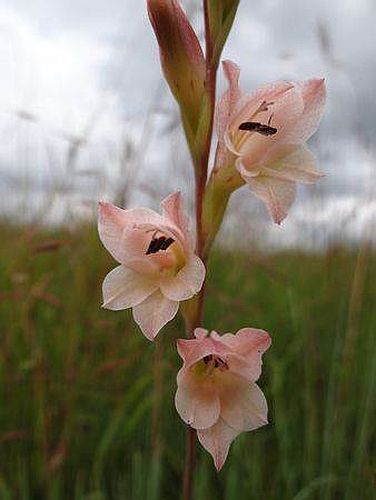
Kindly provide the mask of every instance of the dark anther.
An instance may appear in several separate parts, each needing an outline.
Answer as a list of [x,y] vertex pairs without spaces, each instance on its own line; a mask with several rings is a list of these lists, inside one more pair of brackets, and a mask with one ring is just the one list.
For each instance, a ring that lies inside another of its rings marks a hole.
[[260,106],[258,110],[258,112],[265,112],[269,110],[269,106],[275,105],[273,101],[267,102],[268,101],[263,101]]
[[151,253],[156,253],[156,244],[158,240],[156,239],[152,239],[147,250],[146,255],[153,254]]
[[263,124],[259,122],[244,122],[239,126],[239,130],[246,131],[254,131],[261,134],[261,135],[270,136],[276,134],[278,130],[274,127],[272,127],[268,124]]
[[161,242],[160,247],[161,250],[166,250],[174,243],[174,239],[170,237]]
[[204,363],[207,364],[214,360],[214,368],[221,368],[219,369],[224,370],[228,369],[228,366],[225,360],[224,360],[220,357],[216,355],[208,355],[203,358]]
[[167,238],[164,236],[162,236],[158,238],[153,237],[146,252],[146,255],[158,253],[161,250],[166,250],[173,244],[175,240],[171,237]]
[[226,361],[219,357],[216,357],[215,360],[215,368],[217,368],[219,367],[223,369],[227,369],[228,367]]

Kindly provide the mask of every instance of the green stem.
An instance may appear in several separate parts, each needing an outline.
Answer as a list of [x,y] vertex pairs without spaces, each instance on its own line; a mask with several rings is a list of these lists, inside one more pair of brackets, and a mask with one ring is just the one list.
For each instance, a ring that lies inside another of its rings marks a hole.
[[[209,103],[209,119],[206,131],[198,167],[195,168],[196,176],[196,234],[197,242],[196,253],[206,265],[206,255],[204,254],[205,244],[205,236],[202,225],[203,207],[212,139],[216,96],[217,64],[212,64],[212,54],[213,48],[210,33],[208,10],[208,1],[204,0],[205,28],[206,54],[206,76],[205,87]],[[196,460],[196,430],[188,427],[187,431],[185,464],[183,484],[183,500],[192,500],[193,490],[193,476]],[[194,329],[202,325],[204,313],[205,293],[205,281],[199,294],[195,298],[190,301],[185,310],[186,333],[188,338],[194,338]]]
[[203,255],[205,260],[207,259],[213,243],[221,225],[230,198],[232,193],[243,185],[244,181],[236,170],[233,162],[226,165],[221,165],[221,167],[213,170],[208,181],[203,202],[202,217],[202,229],[204,242]]
[[188,426],[186,434],[186,451],[185,464],[183,484],[183,500],[191,500],[193,497],[193,472],[195,467],[196,461],[196,430]]

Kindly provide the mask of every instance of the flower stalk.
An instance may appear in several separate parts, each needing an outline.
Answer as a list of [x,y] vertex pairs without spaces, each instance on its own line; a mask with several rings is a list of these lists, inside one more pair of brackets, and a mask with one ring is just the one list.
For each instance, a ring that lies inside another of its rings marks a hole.
[[[183,490],[183,500],[192,500],[197,439],[212,456],[216,470],[221,470],[232,442],[241,432],[252,431],[267,423],[267,402],[257,382],[261,374],[263,353],[269,348],[271,340],[267,331],[244,327],[235,334],[229,333],[222,335],[204,328],[206,266],[213,242],[220,228],[231,194],[245,184],[266,206],[275,223],[281,224],[295,199],[296,184],[315,182],[322,175],[316,170],[314,157],[304,145],[316,129],[325,103],[325,87],[323,79],[314,79],[303,82],[277,82],[256,89],[252,94],[245,94],[239,86],[240,68],[231,61],[223,61],[223,70],[229,87],[216,103],[217,73],[222,50],[229,35],[240,0],[203,0],[205,32],[205,51],[178,0],[147,0],[148,14],[158,42],[163,73],[180,109],[182,123],[194,167],[196,240],[192,236],[179,191],[168,196],[161,202],[161,214],[145,208],[123,210],[108,203],[100,203],[98,225],[99,235],[104,245],[119,265],[107,275],[103,283],[103,307],[113,310],[132,308],[133,317],[146,337],[152,342],[163,327],[174,318],[180,307],[185,323],[187,338],[177,340],[177,350],[184,363],[177,376],[176,409],[187,426]],[[208,176],[214,125],[218,141],[212,171]],[[153,424],[157,428],[157,409]],[[159,454],[159,443],[156,439],[155,448]],[[156,379],[156,390],[161,387]]]
[[[196,463],[197,441],[196,430],[189,426],[187,426],[186,433],[186,444],[185,459],[183,481],[183,500],[191,500],[193,497],[193,476]],[[190,339],[194,338],[194,330],[203,323],[204,306],[205,298],[205,280],[203,286],[203,287],[198,295],[185,303],[182,309],[186,327],[186,337]]]
[[[204,0],[205,34],[205,41],[206,49],[205,53],[206,73],[205,87],[206,97],[208,104],[208,122],[204,140],[199,168],[195,168],[196,194],[196,240],[197,242],[196,253],[206,265],[208,253],[205,256],[205,248],[206,244],[202,221],[203,219],[203,208],[209,163],[213,130],[216,101],[216,89],[218,62],[213,61],[212,52],[213,48],[212,39],[210,34],[209,11],[208,1]],[[196,430],[188,426],[186,433],[186,452],[183,483],[183,500],[191,500],[193,492],[193,476],[196,460]],[[186,329],[188,338],[194,338],[194,333],[195,328],[202,326],[204,313],[205,299],[205,279],[201,290],[197,296],[190,301],[192,302],[185,311],[189,314],[185,314]]]

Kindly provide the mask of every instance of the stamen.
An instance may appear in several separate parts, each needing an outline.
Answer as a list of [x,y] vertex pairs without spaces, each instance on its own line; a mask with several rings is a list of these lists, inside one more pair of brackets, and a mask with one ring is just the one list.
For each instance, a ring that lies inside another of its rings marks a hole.
[[155,232],[152,239],[146,252],[146,255],[158,253],[161,250],[165,251],[166,250],[173,244],[175,240],[172,237],[166,238],[166,236],[162,236],[158,238],[155,237],[156,233]]
[[[277,129],[273,127],[270,127],[270,123],[273,113],[272,113],[269,118],[267,126],[260,122],[253,121],[256,117],[258,115],[263,112],[269,111],[269,107],[274,106],[274,101],[263,101],[256,110],[249,119],[249,120],[240,124],[237,131],[246,132],[252,132],[259,133],[266,136],[273,135],[277,133]],[[249,139],[250,135],[249,133],[240,134],[234,131],[232,139],[238,149],[242,148],[244,144]]]
[[258,109],[256,113],[268,111],[270,106],[274,105],[274,103],[273,101],[267,102],[268,101],[263,101]]
[[212,362],[211,366],[214,368],[218,368],[222,371],[227,370],[228,368],[227,362],[220,357],[221,356],[213,355],[208,355],[203,358],[203,362],[207,365]]
[[174,239],[170,237],[171,238],[168,238],[163,241],[161,241],[160,245],[160,249],[162,250],[166,250],[174,243]]
[[216,357],[215,360],[215,365],[214,363],[215,368],[219,368],[221,371],[228,370],[228,366],[226,362],[226,361],[219,357]]
[[269,124],[263,124],[259,122],[244,122],[239,126],[239,130],[244,131],[249,131],[258,133],[262,135],[267,136],[275,135],[278,131],[278,129],[269,125],[271,120],[270,116],[268,123]]

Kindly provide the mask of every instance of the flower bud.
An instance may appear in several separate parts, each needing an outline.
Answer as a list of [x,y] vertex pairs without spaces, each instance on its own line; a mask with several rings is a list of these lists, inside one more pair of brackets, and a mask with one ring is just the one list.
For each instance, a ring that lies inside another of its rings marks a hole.
[[240,0],[208,0],[208,11],[210,35],[212,46],[212,55],[213,59],[211,62],[212,66],[218,64],[222,51],[230,31],[233,24]]
[[158,41],[162,68],[167,82],[181,109],[184,124],[189,141],[193,141],[199,125],[200,110],[204,93],[205,75],[205,62],[203,52],[198,39],[187,17],[179,3],[175,0],[147,0],[149,17]]
[[202,227],[204,242],[204,257],[208,256],[211,247],[222,223],[223,219],[231,194],[236,190],[245,184],[245,182],[238,173],[233,165],[229,164],[219,169],[213,169],[206,187],[203,203],[202,220]]

